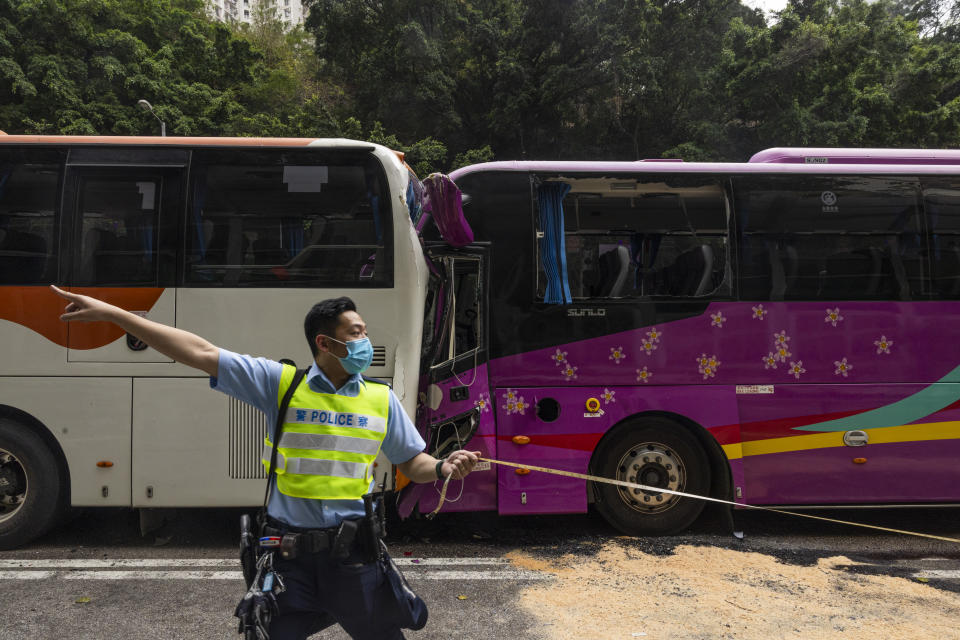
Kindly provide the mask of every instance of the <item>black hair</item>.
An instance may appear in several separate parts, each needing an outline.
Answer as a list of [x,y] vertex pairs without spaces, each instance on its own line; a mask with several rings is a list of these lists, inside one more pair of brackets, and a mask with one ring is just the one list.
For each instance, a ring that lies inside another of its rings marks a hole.
[[326,299],[314,305],[307,314],[304,321],[305,334],[314,358],[316,358],[318,351],[316,344],[316,336],[322,334],[332,337],[339,322],[339,316],[346,311],[356,312],[356,305],[348,296]]

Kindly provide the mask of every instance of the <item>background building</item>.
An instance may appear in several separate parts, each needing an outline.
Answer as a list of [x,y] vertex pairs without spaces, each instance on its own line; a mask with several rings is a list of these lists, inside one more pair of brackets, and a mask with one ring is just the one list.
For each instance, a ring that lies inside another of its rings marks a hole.
[[207,0],[209,14],[215,19],[226,22],[237,22],[252,23],[258,11],[273,11],[276,18],[284,23],[287,28],[303,23],[306,15],[306,11],[301,0]]

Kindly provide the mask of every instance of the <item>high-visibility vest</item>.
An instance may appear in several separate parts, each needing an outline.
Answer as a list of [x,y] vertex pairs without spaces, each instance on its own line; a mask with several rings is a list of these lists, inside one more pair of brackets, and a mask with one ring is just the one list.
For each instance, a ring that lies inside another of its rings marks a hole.
[[[282,424],[277,450],[276,487],[282,494],[300,498],[325,499],[357,499],[368,492],[372,476],[372,466],[385,436],[389,414],[389,386],[369,380],[362,384],[356,397],[314,392],[304,378],[293,394]],[[291,383],[296,370],[293,366],[283,365],[278,397],[278,407]],[[273,444],[268,433],[262,455],[262,462],[268,474]]]

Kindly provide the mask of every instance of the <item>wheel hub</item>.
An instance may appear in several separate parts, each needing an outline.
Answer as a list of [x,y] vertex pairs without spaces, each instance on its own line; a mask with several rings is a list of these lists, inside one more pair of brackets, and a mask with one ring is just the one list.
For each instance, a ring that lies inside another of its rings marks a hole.
[[0,450],[0,522],[10,517],[20,509],[26,496],[27,485],[26,476],[22,465],[16,457],[6,451]]
[[[661,443],[647,442],[631,447],[623,456],[618,465],[617,480],[674,491],[682,491],[686,484],[686,473],[682,461],[672,449]],[[621,500],[633,510],[647,514],[666,511],[676,504],[681,497],[659,491],[620,486],[618,490]]]

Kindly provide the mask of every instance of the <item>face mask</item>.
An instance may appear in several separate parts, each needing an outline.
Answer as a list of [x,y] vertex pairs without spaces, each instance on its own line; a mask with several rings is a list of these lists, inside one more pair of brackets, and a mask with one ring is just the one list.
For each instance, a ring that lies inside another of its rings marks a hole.
[[373,349],[371,344],[369,338],[365,337],[360,339],[347,342],[343,342],[330,338],[332,340],[346,346],[348,353],[346,357],[341,358],[333,354],[340,362],[346,372],[350,374],[357,374],[362,372],[368,368],[372,362],[373,356]]

